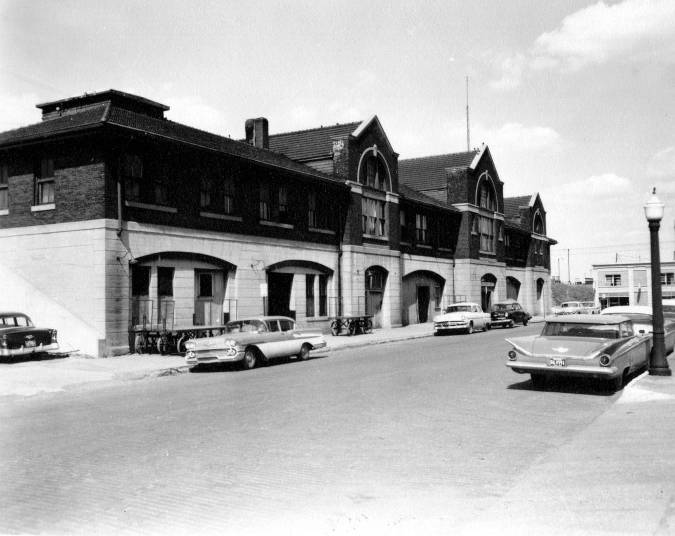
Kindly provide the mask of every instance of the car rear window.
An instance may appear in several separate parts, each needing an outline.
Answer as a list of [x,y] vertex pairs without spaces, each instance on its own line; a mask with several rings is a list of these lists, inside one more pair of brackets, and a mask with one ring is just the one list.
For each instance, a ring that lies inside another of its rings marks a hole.
[[560,336],[569,337],[592,338],[602,338],[615,339],[620,338],[620,333],[619,326],[612,324],[608,325],[602,324],[573,323],[551,322],[547,322],[542,332],[543,336]]

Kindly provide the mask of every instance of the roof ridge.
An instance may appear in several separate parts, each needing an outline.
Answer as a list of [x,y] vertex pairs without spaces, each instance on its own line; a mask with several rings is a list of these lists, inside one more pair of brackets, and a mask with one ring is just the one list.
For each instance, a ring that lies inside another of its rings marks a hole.
[[449,153],[445,153],[434,155],[430,155],[418,157],[406,158],[399,160],[399,163],[408,161],[417,160],[423,160],[432,158],[436,158],[445,157],[463,154],[476,154],[480,151],[476,150],[469,151],[464,151]]
[[339,123],[334,124],[336,125],[323,126],[297,130],[293,131],[283,132],[269,135],[270,138],[278,136],[288,135],[301,133],[321,130],[325,130],[336,127],[340,126],[355,125],[359,125],[364,121],[355,121],[357,122]]

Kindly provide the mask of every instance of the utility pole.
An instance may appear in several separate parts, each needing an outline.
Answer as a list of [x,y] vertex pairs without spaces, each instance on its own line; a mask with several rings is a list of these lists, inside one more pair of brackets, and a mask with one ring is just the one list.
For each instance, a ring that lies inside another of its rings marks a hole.
[[570,250],[568,247],[567,251],[567,255],[568,273],[568,284],[571,284],[570,262]]
[[470,139],[470,133],[469,110],[469,78],[470,77],[466,76],[466,118],[467,140],[467,152],[471,152]]

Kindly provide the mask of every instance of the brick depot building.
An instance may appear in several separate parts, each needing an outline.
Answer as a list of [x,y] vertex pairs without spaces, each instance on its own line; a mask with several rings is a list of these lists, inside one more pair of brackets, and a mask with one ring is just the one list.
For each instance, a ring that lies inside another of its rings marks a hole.
[[244,140],[236,141],[165,119],[168,107],[141,97],[111,90],[42,104],[42,122],[0,134],[0,309],[22,309],[38,322],[59,329],[59,337],[89,355],[105,356],[129,352],[131,330],[141,323],[179,327],[219,324],[225,320],[266,313],[292,315],[303,325],[325,329],[333,315],[372,314],[375,326],[389,327],[428,321],[447,303],[462,300],[478,301],[486,308],[497,299],[516,298],[535,315],[550,308],[550,263],[545,210],[538,194],[507,198],[488,149],[400,161],[376,115],[362,122],[270,135],[266,118],[246,121]]

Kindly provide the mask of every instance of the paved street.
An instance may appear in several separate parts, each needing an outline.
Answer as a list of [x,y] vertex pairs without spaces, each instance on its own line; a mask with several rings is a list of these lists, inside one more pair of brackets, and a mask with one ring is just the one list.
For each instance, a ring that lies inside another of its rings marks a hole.
[[576,388],[566,383],[535,391],[527,376],[519,376],[504,367],[505,336],[537,332],[540,326],[465,335],[437,337],[342,351],[305,362],[291,362],[245,372],[221,369],[26,398],[1,399],[0,473],[2,510],[0,532],[43,533],[157,533],[294,534],[439,534],[471,524],[507,493],[529,466],[567,442],[601,415],[617,397],[587,383]]

